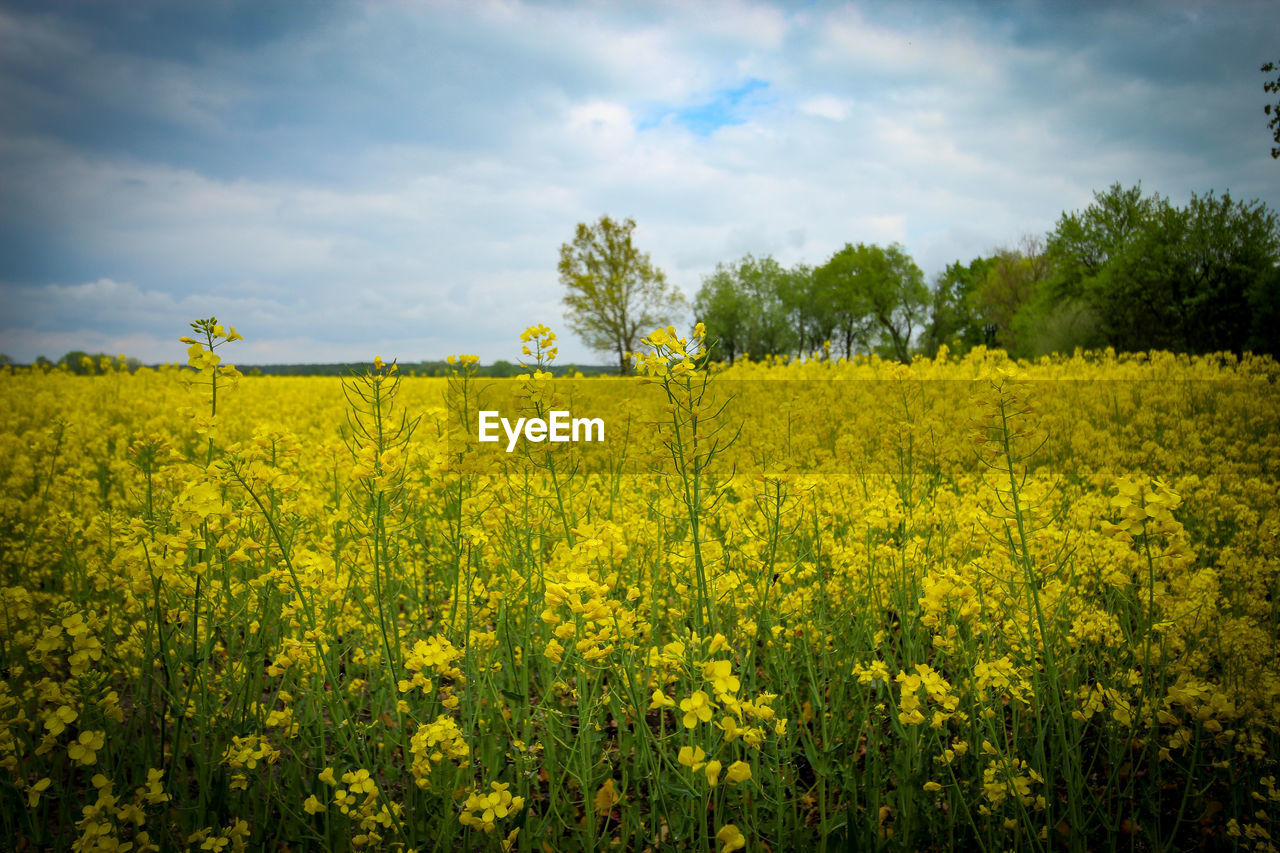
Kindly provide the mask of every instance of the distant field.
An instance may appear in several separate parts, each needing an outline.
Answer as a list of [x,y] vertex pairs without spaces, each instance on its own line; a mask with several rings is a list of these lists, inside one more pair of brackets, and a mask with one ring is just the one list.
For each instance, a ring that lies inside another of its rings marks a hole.
[[[647,384],[636,379],[481,381],[460,361],[452,379],[401,378],[384,365],[355,378],[228,377],[193,347],[194,371],[147,369],[88,377],[10,369],[0,375],[0,803],[0,833],[16,850],[396,850],[1221,849],[1271,850],[1280,732],[1280,371],[1272,360],[1082,357],[1017,366],[995,352],[942,361],[742,365],[710,375],[689,368],[683,344],[655,337]],[[609,440],[594,444],[476,443],[477,411],[501,398],[532,416],[563,406],[601,412]]]

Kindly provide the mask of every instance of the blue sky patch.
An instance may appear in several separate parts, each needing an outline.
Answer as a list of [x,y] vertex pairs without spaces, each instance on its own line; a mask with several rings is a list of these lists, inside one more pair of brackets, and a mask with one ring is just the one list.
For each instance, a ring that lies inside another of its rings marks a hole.
[[716,91],[707,101],[676,109],[658,108],[651,117],[640,122],[637,129],[643,130],[659,126],[665,121],[670,121],[686,128],[698,136],[707,137],[722,127],[743,124],[749,119],[752,110],[765,100],[758,95],[769,87],[769,82],[756,78],[751,78],[737,86]]

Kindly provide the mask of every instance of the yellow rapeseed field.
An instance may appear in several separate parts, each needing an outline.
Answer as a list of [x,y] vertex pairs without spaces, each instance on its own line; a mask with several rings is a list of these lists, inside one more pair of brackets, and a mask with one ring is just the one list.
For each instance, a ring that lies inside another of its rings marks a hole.
[[[352,378],[248,378],[227,367],[240,335],[209,320],[185,340],[187,364],[133,372],[105,363],[93,377],[6,367],[0,377],[0,792],[3,847],[18,850],[835,850],[1273,849],[1280,739],[1280,369],[1270,359],[1087,354],[1016,365],[996,351],[898,365],[873,359],[705,366],[700,341],[660,329],[647,339],[637,379],[550,379],[556,336],[540,325],[522,336],[527,376],[499,383],[476,377],[474,356],[455,357],[453,379],[407,377],[379,358]],[[589,444],[476,442],[478,413],[488,406],[533,417],[561,408],[603,417],[607,440]]]

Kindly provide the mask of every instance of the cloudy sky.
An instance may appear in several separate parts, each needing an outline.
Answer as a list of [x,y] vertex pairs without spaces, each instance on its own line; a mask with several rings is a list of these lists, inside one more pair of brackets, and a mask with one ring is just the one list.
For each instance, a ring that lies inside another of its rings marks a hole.
[[0,0],[0,350],[21,361],[82,349],[181,362],[188,321],[213,314],[247,338],[224,352],[238,364],[396,358],[412,361],[462,352],[516,360],[520,330],[541,321],[562,332],[564,361],[605,362],[572,338],[564,324],[556,262],[575,225],[608,214],[637,220],[637,243],[690,298],[716,263],[751,253],[818,265],[846,242],[901,242],[931,279],[945,265],[1043,231],[1116,181],[1182,201],[1211,189],[1280,209],[1280,163],[1271,159],[1260,64],[1280,58],[1278,3],[772,3],[719,0],[657,3],[401,2],[264,3],[259,0],[79,3]]

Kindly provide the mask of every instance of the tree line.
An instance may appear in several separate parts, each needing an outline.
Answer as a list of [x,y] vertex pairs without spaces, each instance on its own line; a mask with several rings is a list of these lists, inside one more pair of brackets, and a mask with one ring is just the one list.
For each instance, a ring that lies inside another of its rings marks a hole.
[[1163,197],[1116,184],[1098,193],[1086,210],[1064,213],[1048,235],[1025,237],[1017,246],[949,265],[930,285],[901,245],[847,244],[819,266],[785,267],[769,256],[748,256],[719,266],[703,280],[692,308],[727,361],[773,355],[876,354],[906,362],[918,353],[932,357],[943,346],[959,354],[979,345],[1002,348],[1015,358],[1110,347],[1120,351],[1170,350],[1187,353],[1246,352],[1280,354],[1280,230],[1276,215],[1259,202],[1238,202],[1228,194],[1195,195],[1181,207]]
[[[786,268],[771,256],[747,256],[720,265],[703,280],[692,305],[694,320],[704,323],[717,359],[875,354],[905,362],[919,354],[932,357],[943,347],[959,355],[977,346],[1002,348],[1015,358],[1110,347],[1122,352],[1161,349],[1193,354],[1224,352],[1280,355],[1280,220],[1261,201],[1235,201],[1229,193],[1196,195],[1184,206],[1118,183],[1098,192],[1085,210],[1063,213],[1049,234],[1024,237],[1017,246],[949,265],[930,283],[901,244],[848,243],[818,267],[802,263]],[[623,374],[644,333],[687,317],[689,305],[633,240],[634,219],[614,220],[606,215],[593,225],[578,224],[573,240],[561,246],[559,269],[568,326],[594,350],[608,354]],[[72,351],[57,362],[74,373],[108,370],[109,356]],[[282,374],[344,374],[348,364],[262,366],[254,372]],[[423,376],[449,373],[443,361],[404,366]],[[516,365],[498,361],[484,372],[498,378],[516,373]],[[42,357],[36,364],[49,369],[55,365]]]
[[139,359],[121,355],[113,356],[100,352],[90,354],[82,350],[70,350],[55,362],[42,355],[38,356],[30,365],[21,365],[6,353],[0,353],[0,366],[28,366],[48,371],[59,369],[78,375],[91,375],[121,370],[134,371],[144,365]]
[[[90,354],[74,349],[55,362],[41,355],[29,365],[15,363],[9,355],[0,353],[0,366],[31,367],[47,371],[61,370],[78,375],[97,375],[122,370],[133,372],[142,367],[157,368],[158,364],[146,365],[139,358],[129,357],[123,361],[101,353]],[[362,362],[334,362],[330,363],[308,363],[241,365],[244,376],[329,376],[346,378],[364,372],[368,365]],[[399,363],[399,370],[403,375],[427,377],[448,377],[455,374],[457,368],[443,359]],[[480,378],[512,378],[521,374],[524,369],[518,364],[499,359],[488,365],[476,365],[474,375]],[[547,369],[555,376],[584,377],[603,375],[610,372],[609,368],[596,365],[556,364]]]
[[[1063,213],[1049,234],[1025,237],[1017,246],[949,265],[930,284],[902,245],[847,244],[820,265],[784,266],[771,256],[748,256],[719,265],[703,280],[692,305],[695,319],[705,324],[717,358],[731,362],[744,357],[876,354],[906,362],[919,353],[932,358],[944,346],[958,355],[978,346],[1002,348],[1015,358],[1110,347],[1118,351],[1169,350],[1186,353],[1235,352],[1280,354],[1280,233],[1277,216],[1259,201],[1236,202],[1229,193],[1194,195],[1185,206],[1119,183],[1097,193],[1085,210]],[[613,355],[623,373],[642,333],[682,317],[688,306],[631,238],[636,222],[603,216],[594,226],[579,225],[573,242],[562,245],[560,268],[568,324],[593,349]]]

